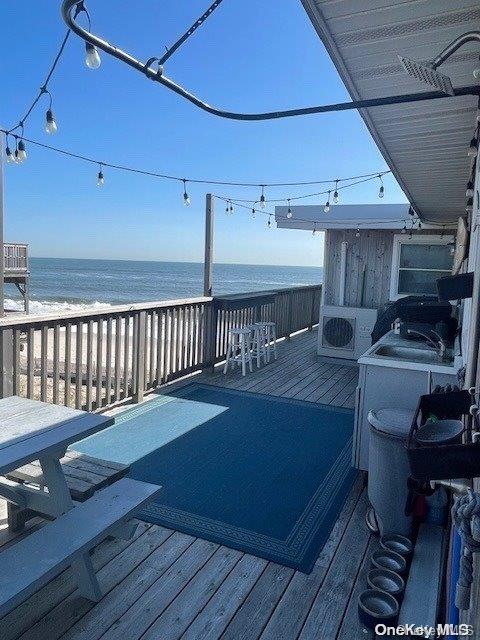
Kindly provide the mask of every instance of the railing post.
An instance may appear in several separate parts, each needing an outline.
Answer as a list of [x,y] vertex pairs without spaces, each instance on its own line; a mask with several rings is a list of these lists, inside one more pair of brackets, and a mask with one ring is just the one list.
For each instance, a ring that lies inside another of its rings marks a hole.
[[8,327],[4,328],[0,328],[0,357],[1,361],[0,378],[0,398],[4,398],[13,395],[14,362],[13,343],[13,329]]
[[315,316],[315,305],[316,293],[316,289],[312,287],[311,292],[311,306],[310,323],[308,329],[311,332],[316,321]]
[[293,297],[291,293],[291,291],[288,295],[288,304],[287,319],[287,323],[286,340],[290,341],[291,337],[293,322],[293,305],[292,301]]
[[146,333],[146,311],[139,311],[138,318],[137,330],[135,338],[136,342],[135,357],[136,360],[134,370],[136,378],[133,382],[133,386],[135,390],[133,398],[133,402],[138,403],[142,401],[144,397],[145,385],[145,355]]
[[206,310],[205,319],[205,331],[203,360],[205,369],[213,371],[215,366],[216,346],[217,318],[217,311],[214,298]]

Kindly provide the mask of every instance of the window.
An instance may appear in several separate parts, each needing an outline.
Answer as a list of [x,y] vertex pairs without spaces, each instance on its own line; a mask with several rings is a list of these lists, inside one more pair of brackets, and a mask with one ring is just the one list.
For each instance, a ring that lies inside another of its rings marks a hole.
[[451,273],[453,258],[451,251],[453,236],[423,235],[410,238],[403,235],[394,235],[390,295],[390,299],[395,300],[407,295],[437,294],[436,280]]

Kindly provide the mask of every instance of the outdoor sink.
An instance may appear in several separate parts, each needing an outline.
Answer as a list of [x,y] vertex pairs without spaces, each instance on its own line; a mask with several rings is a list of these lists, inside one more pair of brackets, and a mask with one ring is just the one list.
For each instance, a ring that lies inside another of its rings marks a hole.
[[373,355],[399,360],[412,362],[432,364],[451,364],[450,358],[448,361],[442,361],[435,350],[415,347],[408,347],[392,345],[380,345],[375,351]]

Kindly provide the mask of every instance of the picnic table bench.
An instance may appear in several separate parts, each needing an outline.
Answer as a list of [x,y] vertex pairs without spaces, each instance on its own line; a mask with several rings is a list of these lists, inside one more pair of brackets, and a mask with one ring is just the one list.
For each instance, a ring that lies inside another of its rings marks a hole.
[[[0,553],[0,616],[4,615],[69,565],[73,568],[81,594],[95,602],[102,596],[88,551],[110,534],[132,535],[134,530],[128,522],[137,510],[158,494],[161,487],[127,478],[123,478],[103,488],[80,504],[74,502],[64,469],[74,478],[77,473],[85,476],[77,479],[85,482],[86,465],[92,462],[66,450],[68,446],[111,425],[113,418],[13,396],[0,400],[0,477],[0,496],[21,509],[28,509],[54,519],[43,527]],[[112,476],[119,478],[105,468],[102,473],[90,472],[102,477],[97,484],[108,483]],[[14,471],[24,467],[24,476],[20,483],[13,481]],[[115,469],[111,466],[107,468],[122,473],[124,469]],[[87,492],[94,491],[92,481]]]

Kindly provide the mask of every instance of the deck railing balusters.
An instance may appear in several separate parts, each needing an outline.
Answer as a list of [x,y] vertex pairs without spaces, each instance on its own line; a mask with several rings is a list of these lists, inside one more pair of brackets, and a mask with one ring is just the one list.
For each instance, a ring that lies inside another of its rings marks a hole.
[[55,322],[53,330],[53,382],[52,399],[53,403],[58,404],[59,400],[60,367],[60,354],[59,350],[60,334],[60,328],[57,322],[56,324]]
[[104,323],[103,318],[98,318],[96,326],[97,332],[96,341],[97,339],[96,366],[96,409],[100,408],[102,405],[103,373],[103,331]]
[[82,405],[82,392],[83,370],[82,364],[83,348],[83,322],[80,320],[76,325],[76,345],[75,366],[76,364],[75,373],[75,408],[81,409]]
[[[144,392],[191,372],[211,366],[225,358],[229,328],[250,324],[258,319],[276,321],[278,337],[285,337],[297,331],[310,328],[317,323],[321,294],[321,285],[266,292],[268,299],[255,306],[250,294],[235,297],[235,305],[231,308],[216,303],[214,297],[133,305],[77,314],[69,313],[47,316],[8,317],[0,320],[1,361],[0,392],[4,395],[16,394],[81,408],[100,410],[127,399],[141,400]],[[72,375],[76,381],[72,390]]]

